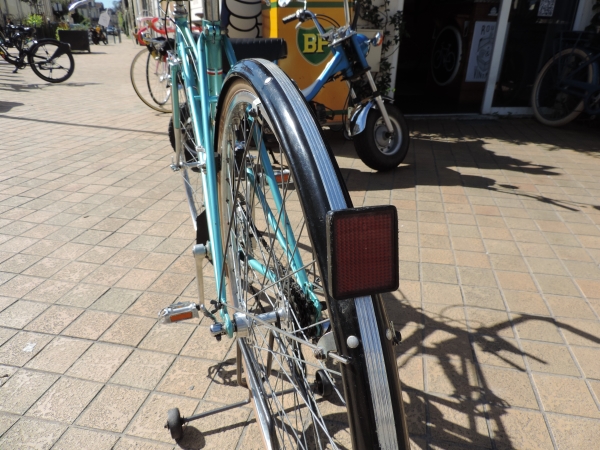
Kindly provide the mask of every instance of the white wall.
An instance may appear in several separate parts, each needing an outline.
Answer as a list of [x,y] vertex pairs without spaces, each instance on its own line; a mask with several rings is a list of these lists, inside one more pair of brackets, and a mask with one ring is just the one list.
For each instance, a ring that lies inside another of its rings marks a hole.
[[[5,15],[13,19],[13,22],[18,24],[23,21],[34,12],[28,3],[20,0],[0,0],[0,10],[1,12],[0,21],[3,20],[3,16]],[[44,0],[42,3],[40,8],[42,15],[50,18],[50,20],[55,20],[51,14],[50,0]]]
[[580,0],[577,12],[573,29],[576,31],[584,31],[585,27],[589,25],[594,13],[592,10],[593,3],[594,5],[594,0]]

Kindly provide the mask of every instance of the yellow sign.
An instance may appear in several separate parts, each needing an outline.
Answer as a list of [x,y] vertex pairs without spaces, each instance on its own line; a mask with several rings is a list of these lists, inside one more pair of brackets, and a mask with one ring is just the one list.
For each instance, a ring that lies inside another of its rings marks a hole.
[[[277,2],[273,0],[269,6],[263,3],[263,20],[262,33],[263,37],[282,38],[286,39],[288,54],[287,58],[279,61],[279,65],[296,83],[301,90],[312,84],[324,69],[332,54],[327,41],[321,39],[312,21],[305,22],[297,29],[297,20],[283,25],[282,18],[293,14],[304,6],[304,2],[292,2],[285,8],[278,7]],[[343,112],[348,95],[348,88],[347,83],[339,79],[326,84],[314,100],[325,105],[329,109],[337,112],[335,121],[341,121],[340,113]],[[321,1],[309,1],[308,9],[318,15],[325,15],[330,17],[341,24],[345,23],[343,2]]]

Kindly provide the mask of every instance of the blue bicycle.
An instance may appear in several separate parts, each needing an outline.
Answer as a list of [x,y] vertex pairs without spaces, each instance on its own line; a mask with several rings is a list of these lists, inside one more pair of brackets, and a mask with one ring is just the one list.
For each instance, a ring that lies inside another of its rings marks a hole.
[[[312,111],[296,85],[270,60],[285,56],[284,41],[257,39],[237,41],[229,38],[220,23],[218,1],[205,0],[201,34],[193,35],[188,25],[188,12],[183,1],[177,1],[171,15],[176,26],[175,45],[167,58],[171,67],[173,118],[169,134],[176,151],[171,169],[181,173],[196,234],[194,253],[200,303],[176,303],[162,310],[160,316],[169,323],[201,316],[211,324],[206,339],[236,338],[237,384],[249,390],[248,400],[183,418],[178,408],[168,410],[166,427],[176,441],[183,438],[186,423],[252,402],[266,448],[320,449],[325,448],[394,449],[409,449],[399,378],[393,346],[400,338],[387,316],[379,294],[398,288],[397,212],[393,206],[353,208],[338,167]],[[203,264],[208,260],[214,274],[215,290],[207,308],[204,303]],[[236,53],[251,57],[237,62]],[[224,77],[224,63],[232,67]]]

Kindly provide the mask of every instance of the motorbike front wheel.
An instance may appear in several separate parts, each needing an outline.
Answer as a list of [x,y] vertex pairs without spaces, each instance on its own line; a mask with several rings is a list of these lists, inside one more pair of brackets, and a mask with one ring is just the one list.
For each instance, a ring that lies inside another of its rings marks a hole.
[[386,103],[385,107],[393,127],[394,131],[391,135],[385,124],[380,110],[373,108],[369,109],[365,128],[362,133],[354,136],[354,145],[359,158],[369,167],[378,171],[385,171],[394,169],[403,162],[408,152],[409,144],[409,131],[405,120],[400,110],[393,105]]

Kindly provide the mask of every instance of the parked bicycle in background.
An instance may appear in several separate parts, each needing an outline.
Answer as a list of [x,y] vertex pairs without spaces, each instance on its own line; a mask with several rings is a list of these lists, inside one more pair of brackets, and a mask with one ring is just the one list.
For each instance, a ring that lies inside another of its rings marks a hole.
[[535,117],[543,124],[551,126],[560,126],[565,125],[572,121],[582,113],[594,116],[600,115],[600,34],[591,32],[562,32],[557,42],[557,50],[553,57],[547,62],[538,75],[533,86],[532,97],[532,106]]
[[[70,45],[53,39],[35,39],[35,28],[21,26],[7,25],[4,32],[0,32],[0,56],[7,62],[15,67],[13,74],[29,65],[36,75],[43,80],[53,83],[62,82],[70,78],[74,71],[75,63],[70,49]],[[10,49],[14,49],[19,53],[16,55],[11,53]]]

